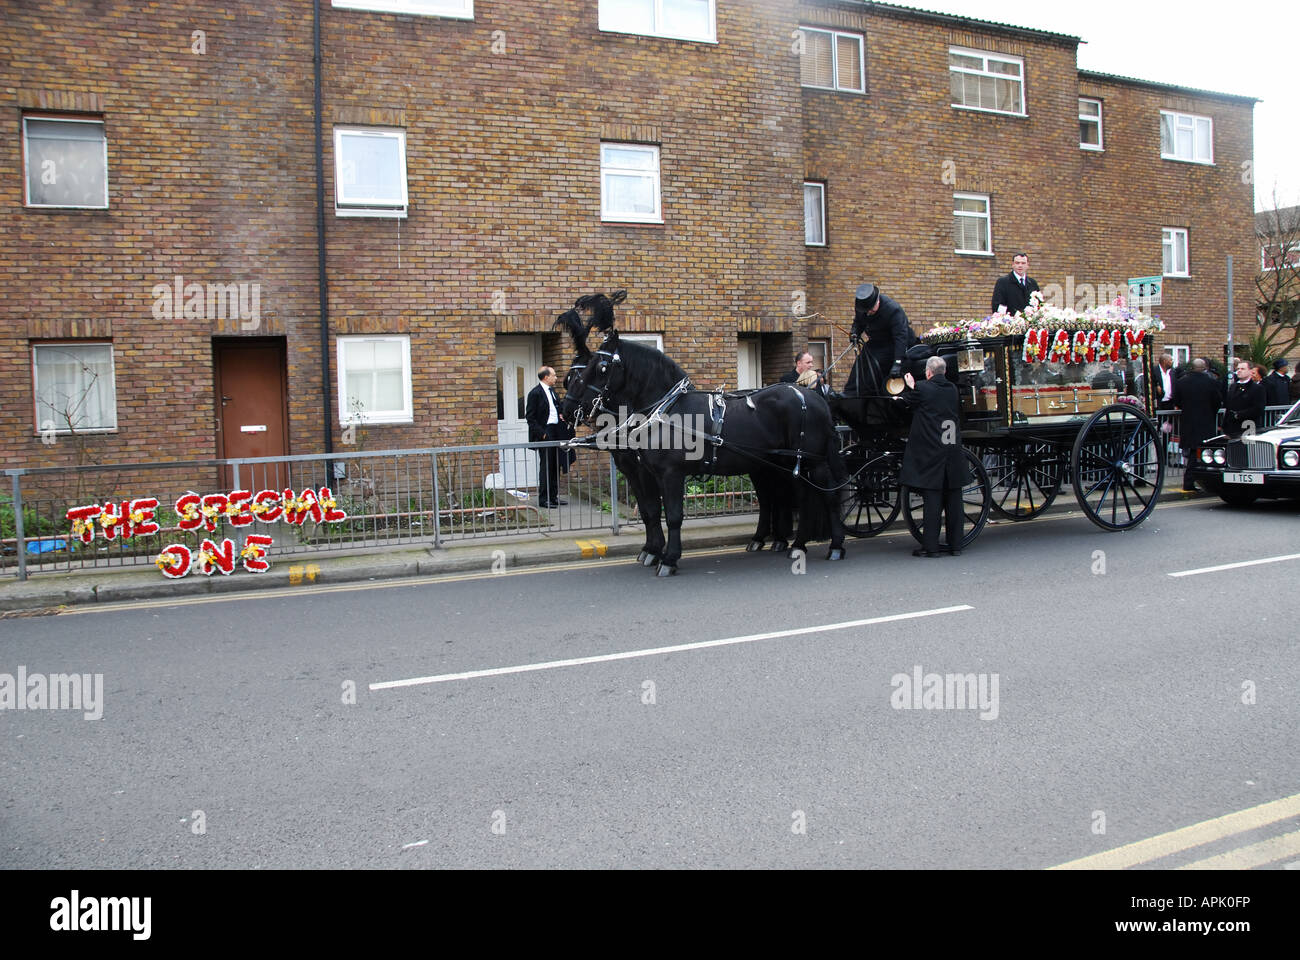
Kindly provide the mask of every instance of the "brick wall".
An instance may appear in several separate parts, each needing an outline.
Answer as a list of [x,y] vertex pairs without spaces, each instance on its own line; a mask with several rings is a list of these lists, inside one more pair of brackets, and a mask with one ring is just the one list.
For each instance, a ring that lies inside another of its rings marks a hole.
[[[572,348],[549,325],[580,293],[628,288],[621,327],[663,334],[665,349],[703,386],[735,384],[738,336],[762,336],[764,380],[779,378],[810,334],[833,334],[832,357],[843,347],[855,285],[869,278],[905,305],[915,326],[980,314],[1015,248],[1028,248],[1039,283],[1123,278],[1159,269],[1160,226],[1189,226],[1194,277],[1166,286],[1170,342],[1211,341],[1222,311],[1222,253],[1238,252],[1238,319],[1250,317],[1251,189],[1237,181],[1252,140],[1249,104],[1077,75],[1073,40],[1011,32],[837,1],[757,0],[719,4],[716,45],[599,32],[596,0],[528,4],[477,0],[474,21],[323,8],[324,99],[331,369],[340,333],[401,333],[411,336],[414,423],[366,427],[367,448],[419,446],[495,436],[493,353],[497,333],[544,333],[542,359],[564,373]],[[111,338],[115,348],[118,431],[85,439],[86,455],[103,461],[210,456],[216,452],[212,337],[285,337],[291,453],[323,447],[309,7],[281,0],[216,8],[190,0],[141,13],[135,4],[90,1],[10,11],[0,47],[0,251],[0,437],[6,465],[70,463],[77,444],[44,445],[33,434],[29,342],[45,337]],[[37,109],[96,115],[106,120],[111,201],[107,212],[24,208],[21,115]],[[409,214],[405,220],[334,216],[333,125],[395,126],[406,131]],[[660,145],[664,225],[604,224],[600,219],[599,146],[603,138]],[[949,43],[1025,57],[1027,119],[953,110],[947,65]],[[868,93],[860,95],[801,89],[791,33],[803,22],[865,32]],[[156,318],[154,289],[179,275],[187,282],[259,284],[262,322],[250,331],[224,320]],[[1157,117],[1161,105],[1215,117],[1215,167],[1160,161]],[[991,195],[995,257],[952,254],[952,192]],[[828,247],[803,246],[803,179],[827,181]],[[1080,92],[1106,100],[1106,153],[1079,151],[1076,100]]]

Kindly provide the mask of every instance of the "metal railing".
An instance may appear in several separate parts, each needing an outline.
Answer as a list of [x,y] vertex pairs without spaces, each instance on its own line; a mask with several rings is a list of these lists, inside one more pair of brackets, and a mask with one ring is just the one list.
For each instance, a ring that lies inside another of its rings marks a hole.
[[[1166,439],[1165,449],[1167,476],[1166,485],[1170,475],[1180,479],[1186,467],[1185,457],[1180,446],[1181,411],[1174,409],[1156,411],[1155,417],[1163,435]],[[1276,425],[1292,407],[1288,406],[1265,407],[1264,423],[1259,429],[1268,429]],[[1220,408],[1216,416],[1215,432],[1221,432],[1225,409]]]
[[[548,442],[301,455],[269,458],[148,462],[111,465],[6,469],[10,491],[0,491],[0,574],[26,579],[30,573],[152,565],[163,547],[176,542],[196,551],[205,538],[217,543],[228,536],[241,551],[247,534],[271,535],[274,556],[366,551],[421,544],[438,547],[450,542],[531,534],[608,530],[617,535],[623,526],[640,522],[627,485],[607,451],[580,447],[572,465],[559,476],[556,495],[565,502],[551,509],[539,502],[535,486],[540,449],[561,445]],[[181,530],[176,501],[187,494],[226,494],[237,491],[301,494],[327,487],[346,518],[332,523],[310,518],[295,524],[283,518],[236,527],[228,518],[215,517],[211,529]],[[111,504],[119,514],[123,503],[145,497],[158,499],[153,518],[161,529],[147,536],[107,538],[102,521],[91,519],[93,538],[88,544],[75,535],[67,514],[72,507]],[[758,505],[748,477],[688,478],[687,519],[754,513]]]

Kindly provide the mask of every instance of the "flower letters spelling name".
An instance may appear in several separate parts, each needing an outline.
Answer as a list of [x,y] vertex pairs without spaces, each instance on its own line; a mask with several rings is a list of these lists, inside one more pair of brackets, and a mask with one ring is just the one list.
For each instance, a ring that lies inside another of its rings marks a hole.
[[[252,491],[242,490],[206,495],[188,493],[175,500],[176,526],[167,530],[215,532],[223,521],[235,527],[282,522],[300,526],[309,519],[316,524],[346,521],[347,513],[339,508],[329,486],[316,489],[306,488],[296,494],[293,489]],[[217,543],[205,537],[196,550],[175,542],[163,548],[153,562],[167,579],[180,579],[194,570],[206,576],[233,574],[237,560],[248,572],[261,573],[270,568],[266,557],[273,542],[271,536],[247,532],[241,549],[228,537]],[[161,528],[155,516],[159,503],[156,497],[74,507],[66,512],[74,536],[84,543],[93,543],[98,529],[103,540],[126,540],[158,533]]]

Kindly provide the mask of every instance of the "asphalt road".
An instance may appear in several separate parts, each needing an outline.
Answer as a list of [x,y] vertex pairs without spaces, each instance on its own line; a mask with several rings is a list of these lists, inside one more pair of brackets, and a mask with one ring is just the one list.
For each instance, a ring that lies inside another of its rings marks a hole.
[[[320,587],[0,621],[0,673],[103,673],[103,718],[91,721],[71,710],[0,710],[0,866],[25,868],[520,867],[1049,867],[1300,792],[1300,665],[1296,598],[1300,559],[1172,578],[1173,572],[1300,553],[1300,518],[1293,503],[1234,510],[1203,501],[1163,506],[1137,531],[1108,535],[1079,515],[992,526],[962,558],[913,559],[908,535],[850,542],[848,561],[830,565],[815,552],[801,575],[784,556],[727,551],[685,556],[679,577],[661,580],[630,562],[603,561],[434,582]],[[973,674],[985,697],[971,709],[949,692],[938,708],[903,709],[915,674]],[[1170,867],[1281,835],[1282,822],[1141,865]],[[561,666],[554,662],[722,640],[738,642]],[[538,668],[371,689],[374,684],[541,664]],[[789,634],[795,630],[918,613],[915,617]],[[1300,863],[1300,851],[1270,864]]]

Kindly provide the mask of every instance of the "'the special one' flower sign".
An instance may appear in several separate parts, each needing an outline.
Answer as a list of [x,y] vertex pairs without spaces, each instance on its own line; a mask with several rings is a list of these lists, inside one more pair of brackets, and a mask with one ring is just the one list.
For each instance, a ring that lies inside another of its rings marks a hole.
[[[329,486],[296,492],[292,489],[251,491],[242,490],[204,495],[188,493],[175,500],[174,508],[177,530],[215,532],[223,521],[235,527],[282,522],[300,526],[309,518],[316,524],[346,521],[347,513],[339,508]],[[237,558],[245,571],[261,573],[270,568],[266,557],[274,540],[266,534],[247,533],[237,555],[233,540],[225,538],[218,544],[206,537],[195,552],[183,544],[168,544],[155,559],[155,564],[167,578],[179,579],[194,571],[210,577],[215,571],[227,576],[234,571]],[[160,501],[152,497],[74,507],[65,512],[75,537],[84,543],[94,542],[97,529],[104,540],[124,540],[157,534],[161,529],[155,515]]]

